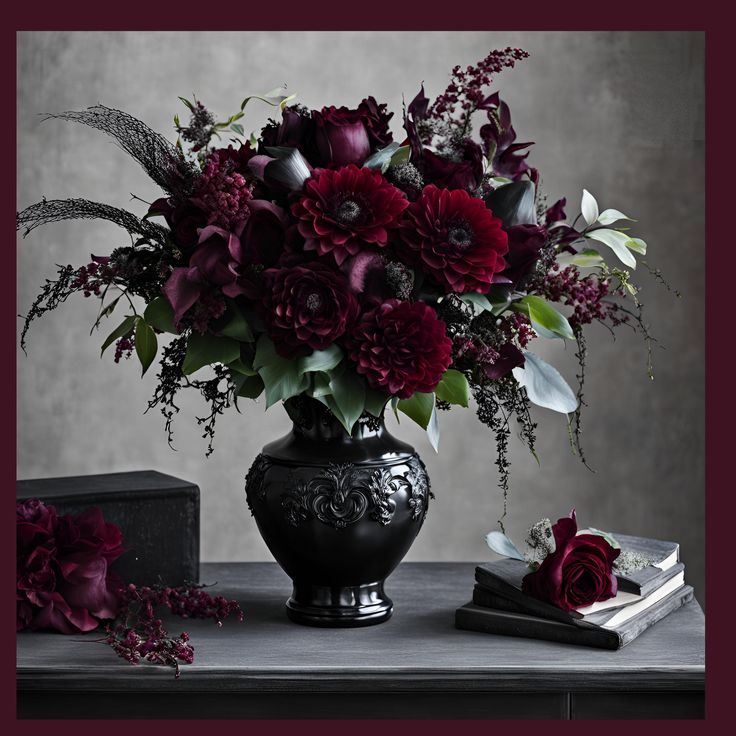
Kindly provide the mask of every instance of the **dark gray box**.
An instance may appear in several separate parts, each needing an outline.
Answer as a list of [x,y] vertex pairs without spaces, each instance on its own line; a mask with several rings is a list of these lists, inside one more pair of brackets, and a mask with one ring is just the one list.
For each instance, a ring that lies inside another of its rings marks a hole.
[[199,581],[199,489],[197,485],[153,470],[71,477],[21,480],[17,481],[16,500],[36,498],[56,507],[59,514],[77,514],[95,506],[100,508],[106,520],[116,524],[122,532],[124,545],[128,551],[114,564],[114,568],[125,581],[143,585],[162,583],[173,586]]

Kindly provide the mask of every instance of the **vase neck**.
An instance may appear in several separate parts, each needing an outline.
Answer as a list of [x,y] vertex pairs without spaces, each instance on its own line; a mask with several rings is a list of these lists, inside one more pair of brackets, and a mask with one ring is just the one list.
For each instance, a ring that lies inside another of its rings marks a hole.
[[286,410],[293,423],[293,432],[301,437],[317,442],[361,440],[379,436],[385,431],[383,414],[378,418],[365,414],[356,422],[350,435],[346,431],[336,417],[324,404],[313,398],[304,396],[298,396],[287,400],[284,404]]

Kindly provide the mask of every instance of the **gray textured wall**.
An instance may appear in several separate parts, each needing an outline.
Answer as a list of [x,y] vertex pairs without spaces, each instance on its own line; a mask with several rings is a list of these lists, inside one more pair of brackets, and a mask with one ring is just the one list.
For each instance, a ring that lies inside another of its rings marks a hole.
[[[518,45],[530,51],[532,58],[498,78],[498,87],[509,104],[520,139],[537,141],[532,154],[550,201],[567,194],[574,214],[585,186],[605,205],[638,217],[637,231],[650,243],[650,258],[684,294],[679,300],[641,273],[647,315],[664,350],[655,350],[656,381],[646,378],[646,349],[637,337],[622,330],[615,342],[604,328],[591,329],[585,436],[588,459],[597,472],[591,474],[570,453],[563,417],[538,410],[540,468],[522,448],[515,447],[508,530],[515,537],[543,514],[555,518],[576,505],[580,518],[593,526],[681,540],[689,579],[704,598],[703,518],[704,277],[703,162],[703,35],[696,33],[268,33],[23,33],[18,38],[18,207],[24,207],[42,197],[82,196],[132,208],[129,191],[149,201],[158,194],[140,170],[103,135],[56,120],[39,124],[37,112],[82,108],[98,102],[124,109],[168,134],[179,96],[194,93],[220,115],[235,111],[242,97],[287,83],[305,105],[356,104],[368,92],[389,103],[399,118],[402,94],[411,99],[423,79],[430,96],[443,90],[452,65],[472,63],[491,48]],[[177,453],[168,450],[159,414],[142,414],[154,384],[153,374],[140,380],[135,362],[117,366],[98,357],[102,336],[88,337],[96,305],[79,297],[34,326],[28,356],[18,355],[18,477],[34,477],[154,468],[197,482],[202,490],[202,547],[205,560],[262,560],[270,557],[243,503],[243,475],[262,444],[288,430],[284,411],[248,404],[246,413],[226,415],[219,423],[215,454],[208,460],[192,418],[198,403],[185,399],[178,426]],[[443,414],[441,452],[436,456],[420,431],[404,422],[398,433],[416,445],[427,462],[437,498],[409,560],[478,560],[487,556],[483,538],[500,514],[491,437],[468,410]],[[83,264],[90,253],[106,253],[126,240],[114,226],[82,221],[39,230],[18,245],[18,311],[24,313],[55,263]],[[574,380],[573,350],[546,343],[539,351]],[[254,103],[245,121],[247,130],[260,128],[269,111]]]

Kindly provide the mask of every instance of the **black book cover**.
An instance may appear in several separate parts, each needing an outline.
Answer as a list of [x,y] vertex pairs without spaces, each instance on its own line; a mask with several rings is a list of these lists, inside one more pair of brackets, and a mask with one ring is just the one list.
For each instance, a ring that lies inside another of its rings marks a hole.
[[682,586],[650,608],[615,628],[607,628],[590,624],[585,625],[566,623],[516,612],[482,607],[471,602],[457,609],[455,622],[458,629],[510,636],[548,640],[563,643],[615,650],[627,645],[647,629],[693,599],[693,589],[689,586]]

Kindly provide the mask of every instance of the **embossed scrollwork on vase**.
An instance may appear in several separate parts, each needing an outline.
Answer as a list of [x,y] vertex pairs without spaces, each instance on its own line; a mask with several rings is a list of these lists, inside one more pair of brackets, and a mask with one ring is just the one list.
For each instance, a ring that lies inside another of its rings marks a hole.
[[415,454],[410,459],[407,464],[410,469],[406,475],[411,492],[411,497],[408,502],[412,510],[412,518],[416,520],[426,517],[428,497],[432,497],[429,478],[422,460]]
[[253,513],[252,503],[254,499],[261,501],[265,499],[266,491],[265,476],[272,464],[270,459],[261,453],[256,458],[249,470],[246,476],[245,483],[246,499],[252,515]]
[[383,526],[391,522],[396,510],[396,503],[391,497],[402,489],[408,492],[412,519],[419,520],[426,512],[426,502],[429,491],[428,480],[424,466],[416,455],[406,461],[407,471],[394,475],[392,471],[396,466],[374,468],[361,468],[349,463],[330,465],[318,475],[308,480],[300,480],[294,472],[290,473],[285,492],[281,497],[281,505],[288,523],[295,527],[313,516],[321,522],[337,528],[344,528],[359,521],[370,508],[370,518]]
[[282,499],[282,504],[288,521],[293,525],[297,525],[306,518],[305,513],[314,515],[322,522],[338,528],[343,528],[359,520],[365,513],[368,507],[368,500],[360,477],[361,473],[355,466],[349,463],[331,464],[319,475],[306,482],[292,481]]

